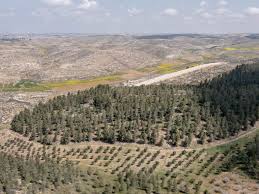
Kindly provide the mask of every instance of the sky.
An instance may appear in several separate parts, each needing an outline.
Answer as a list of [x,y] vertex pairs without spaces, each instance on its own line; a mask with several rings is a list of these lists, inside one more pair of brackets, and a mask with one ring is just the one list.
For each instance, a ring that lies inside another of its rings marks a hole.
[[0,0],[0,33],[61,33],[116,34],[149,34],[172,33],[206,33],[210,34],[233,33],[259,33],[259,0]]

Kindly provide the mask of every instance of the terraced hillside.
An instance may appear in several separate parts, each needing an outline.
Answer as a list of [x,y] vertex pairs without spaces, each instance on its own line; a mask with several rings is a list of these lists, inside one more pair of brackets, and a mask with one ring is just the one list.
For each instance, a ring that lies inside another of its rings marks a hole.
[[[67,193],[84,193],[130,193],[134,192],[141,193],[201,193],[220,193],[225,192],[255,194],[259,191],[259,186],[256,182],[256,178],[259,174],[258,165],[255,174],[251,174],[254,168],[243,169],[232,162],[233,153],[240,155],[242,149],[252,144],[255,140],[256,135],[259,131],[254,128],[253,132],[236,139],[230,143],[226,142],[220,146],[213,145],[187,149],[183,148],[169,149],[157,147],[153,147],[149,145],[125,144],[117,144],[113,145],[100,143],[86,143],[63,145],[51,145],[47,146],[35,142],[29,141],[29,139],[7,130],[1,131],[0,152],[18,158],[22,158],[29,161],[38,161],[41,163],[45,161],[52,161],[57,165],[66,165],[67,161],[74,162],[74,167],[79,170],[80,177],[74,174],[73,183],[67,186],[60,184],[56,186],[52,183],[48,183],[49,186],[44,191],[48,193]],[[26,180],[20,179],[24,185],[23,191],[32,189],[23,182]],[[34,183],[36,188],[39,192],[41,189],[40,185]],[[15,190],[16,186],[13,185],[8,188]],[[247,172],[251,179],[243,174]],[[243,164],[240,161],[238,165]]]

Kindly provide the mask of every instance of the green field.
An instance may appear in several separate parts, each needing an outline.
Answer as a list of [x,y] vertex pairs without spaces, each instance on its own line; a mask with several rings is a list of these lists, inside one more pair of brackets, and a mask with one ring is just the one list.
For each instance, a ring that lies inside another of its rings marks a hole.
[[22,80],[17,83],[13,84],[10,84],[6,85],[0,84],[0,91],[5,92],[13,92],[17,91],[28,92],[38,92],[45,91],[62,88],[71,87],[79,85],[96,85],[106,83],[110,83],[122,80],[122,78],[120,74],[113,74],[115,75],[104,76],[91,79],[83,80],[75,80],[77,79],[61,81],[53,82],[37,82],[30,80]]
[[100,84],[106,82],[113,82],[122,80],[120,74],[114,74],[114,75],[99,77],[91,79],[85,80],[69,80],[57,82],[52,82],[40,84],[48,88],[52,88],[50,89],[56,88],[60,88],[64,87],[75,86],[81,84]]
[[44,84],[40,84],[40,83],[29,80],[22,80],[18,82],[19,83],[5,85],[1,84],[0,85],[0,91],[5,92],[13,92],[17,91],[32,92],[45,91],[51,89],[47,87]]

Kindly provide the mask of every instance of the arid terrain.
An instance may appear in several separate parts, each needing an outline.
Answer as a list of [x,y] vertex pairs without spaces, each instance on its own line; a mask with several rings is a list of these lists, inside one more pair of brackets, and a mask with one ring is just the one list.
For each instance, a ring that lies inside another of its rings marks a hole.
[[[188,148],[178,147],[160,147],[152,145],[129,143],[117,143],[112,145],[99,141],[92,142],[72,143],[65,145],[54,144],[46,146],[10,130],[10,124],[15,115],[26,108],[31,109],[40,102],[45,102],[57,96],[72,93],[102,84],[108,84],[114,86],[137,86],[164,83],[175,85],[195,85],[223,74],[228,73],[243,63],[247,64],[259,61],[259,36],[247,34],[233,35],[167,35],[161,36],[93,35],[61,35],[0,35],[0,151],[9,154],[25,158],[42,158],[47,157],[62,162],[71,161],[83,170],[94,170],[95,179],[102,189],[108,185],[110,180],[116,180],[115,176],[129,169],[137,173],[146,170],[152,173],[156,173],[163,191],[171,185],[170,179],[175,178],[179,193],[202,193],[257,194],[259,190],[258,180],[251,179],[237,169],[230,172],[219,173],[218,167],[223,164],[228,153],[225,149],[237,145],[244,145],[258,134],[259,123],[247,131],[243,131],[229,138],[201,145],[193,144]],[[104,193],[96,190],[91,178],[89,185],[89,192]],[[64,193],[71,185],[60,189],[58,193]],[[105,178],[109,181],[103,184]],[[87,188],[82,186],[81,191]],[[49,191],[50,194],[56,191]]]
[[185,65],[189,63],[190,66],[194,65],[220,61],[231,62],[240,62],[257,58],[259,50],[258,46],[259,39],[253,37],[248,35],[223,35],[215,36],[185,35],[158,37],[143,37],[125,36],[121,35],[115,36],[58,35],[54,36],[24,35],[23,38],[0,38],[0,69],[1,83],[15,83],[25,79],[38,82],[44,82],[61,81],[71,79],[87,79],[124,72],[131,69],[140,70],[150,70],[145,68],[157,66],[162,64],[181,65]]
[[223,62],[223,64],[216,67],[205,68],[191,73],[179,76],[166,81],[171,81],[176,84],[183,83],[193,84],[231,70],[237,65],[243,62],[248,62],[257,60],[259,52],[258,44],[259,40],[256,35],[242,34],[240,35],[179,35],[157,36],[126,36],[122,35],[112,36],[60,35],[22,35],[12,36],[4,35],[0,36],[0,121],[3,123],[8,123],[14,114],[25,107],[29,107],[37,102],[51,98],[56,95],[88,88],[101,84],[127,84],[138,83],[152,78],[208,63],[212,63]]

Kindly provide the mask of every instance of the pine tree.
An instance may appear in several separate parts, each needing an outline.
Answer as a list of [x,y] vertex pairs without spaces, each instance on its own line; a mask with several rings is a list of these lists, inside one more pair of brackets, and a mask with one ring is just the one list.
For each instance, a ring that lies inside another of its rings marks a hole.
[[156,126],[152,128],[152,134],[151,132],[150,142],[151,144],[155,144],[155,146],[158,142],[159,136],[159,132],[157,128],[157,126]]
[[168,190],[171,192],[176,192],[177,190],[177,184],[175,179],[170,179],[168,185]]
[[203,130],[200,135],[200,140],[201,144],[204,144],[206,140],[206,134]]
[[70,141],[70,135],[68,130],[66,130],[61,138],[61,144],[68,144]]
[[166,133],[166,139],[169,144],[171,138],[172,138],[171,134],[172,128],[172,118],[170,117],[167,128]]
[[58,131],[56,131],[53,138],[53,142],[56,143],[58,138]]
[[259,133],[257,133],[256,136],[255,140],[256,150],[256,155],[258,161],[259,159]]

